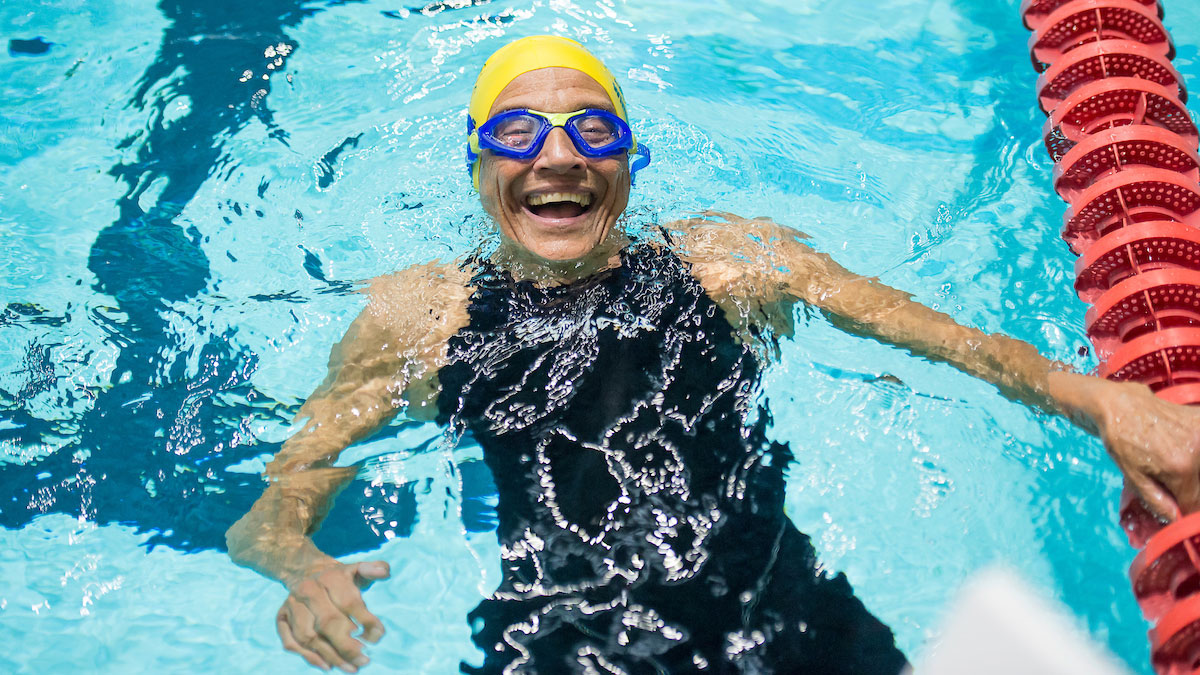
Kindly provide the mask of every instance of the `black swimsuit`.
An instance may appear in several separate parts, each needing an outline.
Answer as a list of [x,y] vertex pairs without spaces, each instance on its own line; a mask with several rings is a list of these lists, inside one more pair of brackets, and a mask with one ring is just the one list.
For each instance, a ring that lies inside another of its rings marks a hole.
[[450,340],[450,363],[440,371],[442,421],[475,436],[496,482],[503,579],[500,588],[470,614],[477,644],[486,654],[482,669],[463,664],[463,672],[712,672],[897,673],[905,663],[888,628],[868,614],[842,575],[830,579],[817,571],[813,548],[783,514],[784,468],[793,459],[787,447],[766,439],[769,412],[758,401],[759,366],[752,349],[734,337],[730,324],[680,260],[668,251],[638,244],[622,252],[622,265],[571,285],[541,288],[481,263],[469,309],[469,325]]

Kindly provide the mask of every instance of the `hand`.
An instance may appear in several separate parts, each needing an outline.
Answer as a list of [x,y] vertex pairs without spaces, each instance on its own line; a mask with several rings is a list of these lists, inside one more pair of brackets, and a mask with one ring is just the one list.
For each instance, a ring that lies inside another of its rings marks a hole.
[[276,616],[277,629],[285,649],[300,655],[310,664],[327,672],[333,666],[352,674],[370,661],[362,652],[363,644],[352,636],[356,624],[362,628],[361,638],[375,644],[385,632],[378,618],[368,611],[360,593],[375,581],[389,578],[389,566],[381,560],[345,565],[325,566],[290,586],[290,594]]
[[1091,403],[1083,409],[1092,420],[1109,453],[1146,504],[1156,515],[1169,521],[1200,510],[1200,408],[1177,405],[1157,397],[1144,384],[1120,383],[1074,375],[1072,386],[1086,390]]

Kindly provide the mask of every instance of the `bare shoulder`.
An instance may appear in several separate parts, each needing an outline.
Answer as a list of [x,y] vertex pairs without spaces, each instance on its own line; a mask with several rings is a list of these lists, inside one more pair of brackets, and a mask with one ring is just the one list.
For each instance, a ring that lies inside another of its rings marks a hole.
[[730,298],[771,303],[786,300],[788,288],[794,281],[798,259],[811,254],[813,250],[803,243],[807,235],[765,218],[747,219],[725,213],[709,212],[700,217],[674,223],[668,226],[674,237],[674,244],[680,257],[690,264],[697,279],[715,299]]
[[370,299],[362,314],[363,322],[370,330],[379,331],[409,348],[428,347],[439,340],[443,342],[465,325],[467,317],[467,306],[472,290],[470,283],[471,273],[460,261],[446,263],[438,262],[412,266],[396,272],[372,279],[366,291]]
[[457,263],[430,263],[415,266],[373,279],[363,291],[368,297],[368,303],[330,354],[328,376],[302,409],[302,414],[341,398],[363,392],[373,392],[376,398],[391,398],[393,408],[402,405],[398,397],[402,395],[412,403],[410,414],[418,413],[436,393],[435,373],[445,363],[448,340],[468,322],[467,305],[472,291],[469,287],[470,273]]
[[798,276],[803,276],[803,258],[813,250],[801,242],[808,237],[802,233],[764,218],[747,219],[725,213],[709,212],[700,217],[669,224],[672,248],[690,267],[693,275],[709,295],[723,309],[728,320],[748,340],[764,328],[777,337],[793,333],[792,310],[795,302],[802,298],[793,291]]

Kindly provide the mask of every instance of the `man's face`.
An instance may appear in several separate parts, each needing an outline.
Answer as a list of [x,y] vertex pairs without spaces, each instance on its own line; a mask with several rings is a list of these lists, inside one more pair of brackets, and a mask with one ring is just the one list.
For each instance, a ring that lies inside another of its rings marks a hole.
[[[563,128],[553,128],[536,158],[521,160],[498,156],[487,150],[483,152],[480,169],[480,195],[484,209],[492,216],[506,239],[538,257],[553,261],[566,261],[582,258],[604,241],[627,204],[630,185],[627,154],[623,153],[610,157],[590,158],[580,154]],[[550,113],[571,112],[585,108],[614,109],[604,89],[590,77],[576,70],[564,68],[545,68],[526,73],[516,78],[503,89],[489,112],[489,118],[503,111],[521,108]]]

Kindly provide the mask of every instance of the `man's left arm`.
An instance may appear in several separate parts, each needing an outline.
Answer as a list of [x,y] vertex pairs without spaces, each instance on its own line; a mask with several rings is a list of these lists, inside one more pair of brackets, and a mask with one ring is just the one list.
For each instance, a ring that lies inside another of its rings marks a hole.
[[802,242],[804,235],[764,219],[746,220],[720,213],[726,222],[699,219],[676,224],[685,256],[699,280],[713,296],[744,308],[756,302],[766,307],[784,300],[799,300],[822,311],[838,328],[905,349],[913,354],[945,363],[995,385],[1007,397],[1052,413],[1061,414],[1102,439],[1111,456],[1153,511],[1168,519],[1200,510],[1200,410],[1162,401],[1143,384],[1115,382],[1070,372],[1065,365],[1045,358],[1031,345],[1019,340],[965,326],[872,277],[855,274]]

